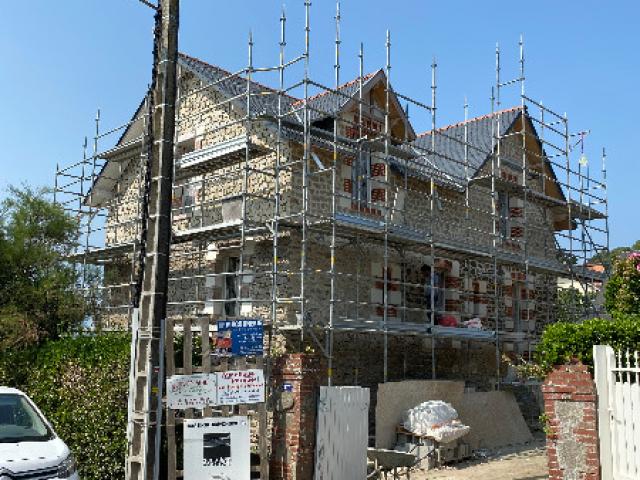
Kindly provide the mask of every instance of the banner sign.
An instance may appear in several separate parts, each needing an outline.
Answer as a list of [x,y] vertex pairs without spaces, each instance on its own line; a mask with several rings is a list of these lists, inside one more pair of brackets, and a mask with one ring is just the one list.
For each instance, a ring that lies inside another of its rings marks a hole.
[[218,391],[217,386],[218,379],[216,374],[194,374],[192,375],[175,375],[168,378],[166,384],[167,407],[171,409],[202,408],[215,405],[217,404]]
[[263,322],[259,319],[239,319],[237,320],[219,320],[217,323],[217,335],[215,353],[219,355],[225,355],[244,356],[253,355],[258,356],[263,354]]
[[250,369],[250,370],[218,372],[218,405],[248,404],[264,402],[265,394],[265,384],[263,371],[259,369]]
[[250,480],[250,427],[248,417],[242,416],[194,419],[184,419],[184,480],[209,480],[213,479],[226,480]]
[[190,408],[201,409],[209,406],[264,403],[265,393],[265,384],[263,370],[259,369],[246,370],[230,371],[207,374],[175,375],[168,378],[166,384],[166,390],[167,408],[179,410]]

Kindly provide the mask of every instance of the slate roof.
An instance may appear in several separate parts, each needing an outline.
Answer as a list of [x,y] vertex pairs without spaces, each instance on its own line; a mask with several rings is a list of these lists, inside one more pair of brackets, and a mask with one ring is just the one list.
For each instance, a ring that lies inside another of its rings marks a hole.
[[[337,87],[336,91],[328,90],[308,98],[308,104],[311,110],[310,117],[312,122],[317,121],[332,116],[343,108],[348,102],[357,97],[360,86],[360,75],[354,79]],[[376,81],[379,74],[383,74],[381,69],[362,76],[362,84],[363,91],[372,83]],[[304,99],[299,99],[293,104],[296,108],[302,106]]]
[[[231,97],[246,93],[247,87],[247,81],[245,76],[232,76],[231,72],[193,57],[180,52],[178,63],[195,74],[206,83],[220,82],[215,87],[225,95]],[[339,93],[328,90],[308,98],[311,121],[314,122],[333,115],[344,107],[359,91],[360,76],[336,88]],[[274,115],[278,113],[278,97],[276,89],[263,85],[252,80],[251,87],[252,96],[251,101],[251,110],[253,114],[269,114]],[[304,100],[284,93],[283,98],[282,112],[302,106]],[[382,70],[378,70],[362,77],[364,90]],[[301,122],[301,117],[299,113],[291,119],[297,122]],[[246,103],[246,99],[240,99],[243,108]]]
[[[492,151],[492,129],[495,124],[496,117],[500,115],[500,135],[504,135],[523,111],[519,106],[482,116],[435,130],[435,136],[432,130],[419,135],[408,147],[416,156],[415,160],[409,163],[409,175],[427,178],[434,177],[442,183],[461,189],[466,187],[466,174],[471,178],[477,175]],[[407,164],[403,161],[396,159],[392,159],[392,166],[403,174]],[[465,150],[464,146],[465,124],[469,146],[467,152],[467,170],[465,173]],[[433,136],[435,140],[435,151],[431,152]]]
[[[180,52],[178,60],[178,64],[194,73],[206,84],[218,82],[214,87],[224,95],[229,97],[233,97],[247,93],[247,81],[246,77],[238,75],[232,77],[232,73],[226,70]],[[266,86],[252,80],[251,83],[251,103],[250,107],[253,114],[267,114],[276,115],[278,112],[278,99],[277,90]],[[282,94],[283,103],[282,107],[284,111],[289,108],[297,99],[288,95]],[[246,97],[241,97],[238,101],[241,107],[246,106]]]
[[[516,107],[480,117],[435,130],[435,153],[431,151],[431,141],[434,132],[429,131],[419,135],[411,144],[400,147],[414,159],[408,161],[393,157],[390,158],[391,167],[402,173],[407,169],[409,175],[426,179],[434,178],[438,183],[459,189],[464,189],[467,181],[465,172],[463,139],[466,124],[470,146],[468,150],[468,174],[470,179],[477,174],[491,153],[492,133],[492,125],[497,115],[501,116],[501,135],[504,135],[522,112],[522,107]],[[233,74],[226,70],[180,52],[178,60],[179,65],[194,73],[206,84],[218,82],[214,87],[225,97],[234,97],[246,93],[247,87],[246,77]],[[330,117],[345,107],[349,101],[357,96],[360,85],[360,76],[336,88],[340,93],[325,91],[309,98],[311,121],[315,122]],[[251,112],[257,115],[261,114],[274,115],[278,113],[278,97],[276,89],[251,81]],[[363,90],[372,84],[384,77],[384,71],[380,69],[362,76]],[[283,111],[291,110],[302,105],[303,100],[283,93]],[[244,110],[246,103],[246,97],[240,97],[237,103],[238,107]],[[301,116],[297,114],[290,117],[291,123],[301,123]],[[133,135],[132,131],[127,131],[120,140],[120,144]],[[130,129],[136,128],[138,122],[134,122]],[[136,114],[140,113],[140,106]]]

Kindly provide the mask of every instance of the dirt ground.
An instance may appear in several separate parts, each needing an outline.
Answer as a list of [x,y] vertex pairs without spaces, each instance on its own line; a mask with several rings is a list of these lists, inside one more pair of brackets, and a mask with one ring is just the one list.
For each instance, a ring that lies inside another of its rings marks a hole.
[[436,470],[412,472],[410,479],[415,480],[465,480],[469,479],[504,480],[542,480],[548,478],[546,453],[543,439],[538,439],[527,445],[507,448],[490,452],[479,452],[473,459]]

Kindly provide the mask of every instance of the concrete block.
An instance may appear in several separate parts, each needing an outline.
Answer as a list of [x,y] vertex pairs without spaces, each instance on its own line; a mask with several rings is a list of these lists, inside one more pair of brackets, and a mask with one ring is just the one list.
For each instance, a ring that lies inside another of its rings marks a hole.
[[463,438],[464,442],[469,444],[472,449],[485,448],[496,448],[528,442],[532,440],[532,436],[514,396],[511,392],[495,391],[493,392],[476,392],[464,394],[460,405],[456,407],[461,421],[471,427],[470,433]]
[[449,272],[449,275],[453,277],[459,277],[460,275],[460,262],[456,260],[452,260],[451,263],[451,268]]

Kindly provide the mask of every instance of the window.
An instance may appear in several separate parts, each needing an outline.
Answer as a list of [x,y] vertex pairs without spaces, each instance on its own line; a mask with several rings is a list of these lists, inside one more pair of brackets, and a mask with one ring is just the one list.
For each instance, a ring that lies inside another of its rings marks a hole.
[[195,207],[198,195],[200,194],[199,183],[195,183],[198,179],[194,176],[194,183],[191,183],[180,186],[174,188],[172,205],[173,203],[173,211],[174,215],[193,215],[196,209]]
[[506,240],[510,237],[509,226],[509,196],[507,192],[499,191],[498,194],[498,199],[497,212],[499,216],[497,220],[498,226],[498,232],[502,240]]
[[24,396],[15,394],[0,394],[0,443],[14,443],[24,441],[36,442],[52,440],[52,432],[51,432],[40,416]]
[[370,152],[366,151],[362,151],[359,156],[354,161],[352,167],[352,183],[353,187],[351,192],[353,200],[360,208],[365,208],[368,206],[370,193],[371,164],[370,159]]
[[[435,314],[436,324],[438,316],[442,314],[445,310],[445,272],[437,269],[434,270],[428,265],[423,265],[421,269],[421,282],[423,285],[424,296],[424,301],[429,321],[432,311],[432,296],[433,298],[433,310]],[[432,277],[432,270],[433,272],[433,280]]]
[[226,271],[224,288],[225,302],[224,304],[225,316],[230,317],[234,317],[238,315],[238,306],[239,278],[237,274],[239,270],[239,257],[229,257],[227,260]]

